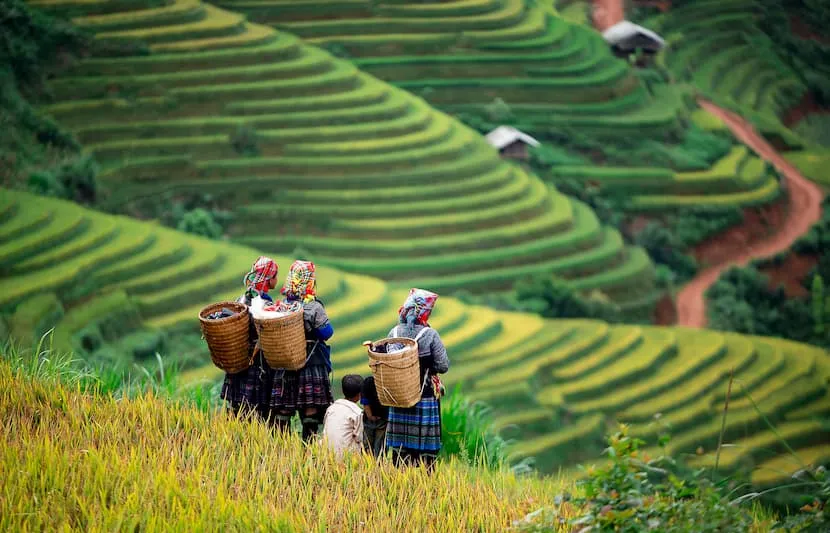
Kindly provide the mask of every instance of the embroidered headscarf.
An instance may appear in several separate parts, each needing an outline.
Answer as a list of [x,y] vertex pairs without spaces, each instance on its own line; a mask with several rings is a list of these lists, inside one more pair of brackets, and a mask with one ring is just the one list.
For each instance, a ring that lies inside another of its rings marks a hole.
[[244,283],[246,287],[246,297],[252,298],[261,293],[269,291],[270,280],[276,277],[278,273],[278,265],[271,258],[264,256],[260,256],[253,264],[250,272],[245,275],[244,279]]
[[438,296],[437,294],[423,289],[412,288],[403,305],[399,310],[399,323],[407,326],[411,333],[415,324],[424,326],[428,326],[428,319],[433,309]]
[[289,300],[298,300],[306,303],[316,299],[316,289],[315,266],[313,262],[297,260],[291,265],[283,287],[281,292]]

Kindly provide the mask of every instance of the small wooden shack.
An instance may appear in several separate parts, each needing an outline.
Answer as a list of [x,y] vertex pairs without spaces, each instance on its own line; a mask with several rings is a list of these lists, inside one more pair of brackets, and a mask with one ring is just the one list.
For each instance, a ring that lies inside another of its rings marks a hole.
[[486,135],[486,139],[489,144],[498,150],[500,155],[506,159],[511,159],[521,161],[529,161],[529,152],[528,147],[538,147],[540,143],[537,140],[515,128],[508,126],[500,126]]
[[610,46],[613,52],[619,57],[627,58],[638,50],[642,50],[647,56],[653,55],[665,46],[665,40],[653,31],[628,21],[622,21],[610,27],[602,33],[603,37]]

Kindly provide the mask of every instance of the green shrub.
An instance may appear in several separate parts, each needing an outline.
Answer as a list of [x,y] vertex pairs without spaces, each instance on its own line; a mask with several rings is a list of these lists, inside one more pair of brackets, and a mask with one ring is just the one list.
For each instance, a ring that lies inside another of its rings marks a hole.
[[210,212],[201,208],[197,208],[184,214],[178,224],[177,229],[184,232],[194,234],[213,239],[220,239],[223,234],[222,226],[216,222]]
[[239,126],[235,132],[230,137],[230,142],[236,152],[243,156],[254,157],[260,155],[259,141],[259,137],[254,127],[244,124]]
[[98,167],[94,160],[87,154],[70,160],[56,167],[36,171],[30,174],[28,182],[29,190],[38,194],[68,199],[83,203],[92,203],[96,199],[97,191],[97,177]]
[[520,311],[533,312],[547,318],[596,318],[608,321],[619,321],[619,310],[611,303],[595,296],[591,298],[584,298],[580,296],[563,280],[549,276],[537,276],[521,280],[515,284],[512,301],[515,309]]
[[676,280],[685,281],[693,277],[697,270],[696,260],[684,252],[683,243],[667,228],[655,222],[650,222],[646,227],[636,234],[634,238],[635,243],[643,247],[656,264],[664,265],[672,270],[676,275]]

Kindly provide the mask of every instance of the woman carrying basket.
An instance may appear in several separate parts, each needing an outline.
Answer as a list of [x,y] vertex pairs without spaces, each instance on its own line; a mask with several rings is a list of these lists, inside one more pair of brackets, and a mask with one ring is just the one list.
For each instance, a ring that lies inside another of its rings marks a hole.
[[282,369],[275,370],[270,404],[277,423],[283,428],[287,428],[294,413],[298,411],[302,422],[302,438],[308,442],[318,431],[328,407],[334,401],[329,376],[332,369],[330,355],[330,348],[326,342],[334,333],[323,304],[316,296],[315,264],[311,262],[298,260],[293,263],[286,278],[282,292],[287,303],[301,302],[303,306],[304,323],[307,357],[305,366],[297,371]]
[[[226,374],[221,393],[221,398],[227,402],[231,410],[235,413],[253,410],[264,419],[268,419],[270,410],[269,399],[270,384],[273,379],[273,372],[262,358],[259,352],[248,369],[235,374]],[[256,260],[249,273],[245,275],[244,280],[246,288],[245,292],[238,301],[250,306],[254,298],[258,296],[267,301],[273,301],[268,291],[276,287],[278,270],[278,266],[271,258],[263,256]],[[256,330],[252,323],[250,331],[251,344],[250,349],[252,354],[257,338]]]
[[437,374],[446,373],[449,368],[449,361],[445,347],[437,331],[429,327],[428,320],[437,299],[437,294],[421,289],[413,288],[399,311],[399,324],[390,331],[389,337],[405,337],[416,340],[418,346],[421,389],[421,400],[411,408],[389,407],[386,447],[392,450],[394,460],[396,464],[413,464],[421,461],[431,471],[441,447],[441,427],[440,408],[441,384]]

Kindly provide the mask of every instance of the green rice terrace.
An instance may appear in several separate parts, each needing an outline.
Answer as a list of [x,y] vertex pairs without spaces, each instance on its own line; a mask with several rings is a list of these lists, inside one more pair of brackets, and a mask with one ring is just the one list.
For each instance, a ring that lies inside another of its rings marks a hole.
[[[628,309],[647,312],[653,302],[652,265],[641,249],[626,247],[616,230],[602,226],[587,206],[562,195],[522,168],[504,162],[478,134],[406,92],[386,84],[290,34],[248,21],[241,15],[199,2],[176,0],[153,9],[137,9],[141,2],[111,3],[38,1],[30,4],[73,16],[73,22],[110,42],[147,42],[150,55],[87,59],[49,85],[55,101],[42,109],[71,130],[106,169],[100,180],[111,192],[105,203],[114,210],[164,193],[211,192],[224,199],[237,217],[230,233],[235,241],[272,253],[290,253],[300,247],[320,263],[385,279],[394,286],[427,285],[442,291],[507,289],[517,276],[551,272],[569,280],[577,291],[599,290]],[[231,142],[241,127],[253,131],[255,154],[241,155]]]
[[[752,473],[760,484],[773,481],[787,458],[758,411],[773,421],[792,446],[815,459],[830,454],[830,435],[818,419],[830,413],[830,362],[820,349],[776,339],[676,328],[617,326],[590,320],[545,320],[534,315],[501,312],[442,297],[432,321],[447,345],[453,361],[448,379],[481,400],[497,400],[497,423],[505,433],[519,438],[514,457],[533,456],[541,470],[548,471],[597,456],[607,424],[620,420],[634,423],[636,433],[655,437],[660,427],[651,423],[655,414],[673,428],[672,452],[701,453],[697,461],[706,462],[718,441],[722,405],[730,368],[736,378],[725,435],[732,446],[721,456],[722,467],[737,470],[762,465]],[[193,237],[154,224],[92,211],[68,202],[0,189],[0,305],[9,331],[16,339],[30,339],[55,326],[54,347],[112,363],[118,358],[147,358],[140,340],[156,329],[172,333],[198,333],[196,315],[204,303],[239,296],[242,274],[258,252],[250,248]],[[367,371],[363,339],[384,337],[406,292],[378,280],[323,267],[319,270],[320,291],[337,330],[333,345],[335,376]],[[190,382],[222,375],[204,356],[184,374]],[[284,266],[289,257],[274,258]]]
[[669,46],[665,53],[667,65],[674,75],[690,80],[697,89],[720,104],[735,109],[752,120],[766,133],[780,137],[786,143],[797,147],[801,142],[781,121],[782,115],[802,98],[807,88],[792,68],[769,50],[771,42],[758,26],[758,13],[765,0],[702,0],[693,2],[681,2],[662,16],[648,21],[669,40]]

